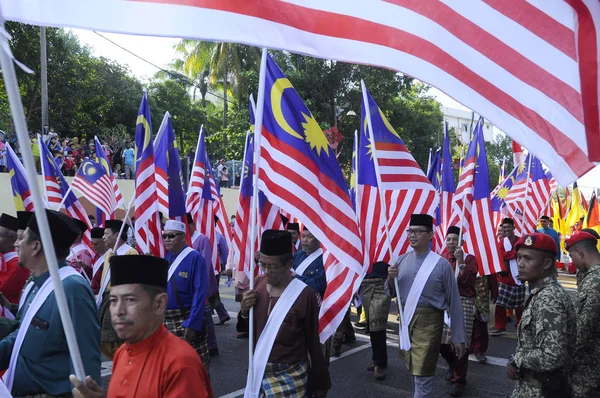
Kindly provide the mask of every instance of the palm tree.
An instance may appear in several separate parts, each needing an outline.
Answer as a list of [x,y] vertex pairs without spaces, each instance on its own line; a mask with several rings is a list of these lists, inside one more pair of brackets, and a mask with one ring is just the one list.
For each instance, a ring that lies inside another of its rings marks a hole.
[[181,57],[173,62],[172,67],[184,73],[199,86],[203,106],[205,106],[205,97],[209,87],[223,90],[224,111],[223,118],[223,127],[227,127],[227,116],[229,87],[239,95],[239,83],[242,72],[252,67],[256,68],[260,62],[260,51],[256,48],[232,43],[200,41],[188,39],[183,39],[174,47]]

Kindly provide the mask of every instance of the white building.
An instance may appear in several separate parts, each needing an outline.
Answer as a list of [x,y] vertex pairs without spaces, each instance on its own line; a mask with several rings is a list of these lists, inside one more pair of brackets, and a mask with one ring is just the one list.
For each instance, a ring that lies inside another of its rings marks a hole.
[[[450,128],[454,127],[460,141],[465,144],[470,142],[471,123],[473,125],[473,129],[479,119],[480,115],[476,113],[473,114],[471,111],[454,108],[443,106],[440,107],[450,130]],[[494,140],[494,126],[488,121],[484,119],[483,133],[484,131],[484,138],[486,142],[490,142]]]

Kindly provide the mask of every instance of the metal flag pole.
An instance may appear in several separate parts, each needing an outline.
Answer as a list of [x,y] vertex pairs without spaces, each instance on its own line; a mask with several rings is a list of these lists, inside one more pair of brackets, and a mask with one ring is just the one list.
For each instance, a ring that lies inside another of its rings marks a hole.
[[[382,185],[380,172],[378,162],[378,157],[375,142],[371,117],[370,109],[368,101],[366,88],[363,80],[361,80],[362,93],[363,99],[363,105],[365,108],[365,112],[367,119],[367,124],[370,140],[373,147],[372,151],[375,171],[377,180],[378,188],[383,214],[385,215],[384,222],[387,242],[391,260],[392,263],[395,264],[394,254],[392,249],[391,238],[389,230],[389,221],[387,217],[387,206],[385,202],[384,191]],[[396,292],[398,302],[398,306],[401,325],[404,325],[404,312],[402,308],[400,296],[398,279],[394,278],[394,285]]]
[[[251,198],[251,226],[250,239],[252,251],[254,251],[254,244],[256,237],[259,206],[258,195],[258,181],[262,123],[264,110],[265,94],[266,63],[268,54],[266,48],[263,48],[262,53],[259,80],[257,103],[257,108],[255,113],[254,144],[253,166],[254,170],[253,177],[253,194]],[[248,388],[253,392],[253,380],[254,372],[253,359],[254,349],[253,345],[254,339],[254,319],[253,321],[254,308],[250,308],[249,317],[249,384]],[[252,259],[250,262],[250,278],[249,288],[254,290],[254,283],[255,263]]]
[[[7,35],[0,34],[0,63],[10,106],[16,133],[21,149],[27,177],[30,186],[34,207],[35,214],[45,255],[53,285],[56,301],[68,346],[75,373],[79,380],[85,380],[85,371],[76,338],[63,286],[60,278],[58,264],[42,196],[37,180],[36,169],[28,137],[27,127],[13,61]],[[0,12],[0,31],[5,33],[4,19]]]
[[131,198],[127,207],[125,216],[122,223],[121,227],[114,246],[113,249],[113,253],[115,253],[119,242],[119,240],[123,232],[126,223],[129,224],[128,221],[129,216],[132,205],[135,198],[135,193],[134,193]]

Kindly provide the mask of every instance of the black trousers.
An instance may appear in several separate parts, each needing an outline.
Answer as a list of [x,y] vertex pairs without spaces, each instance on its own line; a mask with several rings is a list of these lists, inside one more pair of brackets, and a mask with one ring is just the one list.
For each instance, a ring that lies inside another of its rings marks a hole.
[[386,335],[386,331],[382,330],[384,331],[370,332],[370,338],[372,350],[372,358],[375,366],[386,368],[388,360],[387,351]]

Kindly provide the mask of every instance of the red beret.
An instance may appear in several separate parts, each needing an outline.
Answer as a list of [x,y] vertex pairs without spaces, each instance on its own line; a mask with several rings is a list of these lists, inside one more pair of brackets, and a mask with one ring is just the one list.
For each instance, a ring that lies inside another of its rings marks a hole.
[[568,249],[577,243],[584,241],[588,241],[586,240],[593,241],[596,245],[597,243],[597,238],[595,237],[591,234],[587,232],[580,231],[575,234],[573,234],[570,238],[565,241],[565,249],[569,250]]
[[531,234],[525,235],[520,238],[515,245],[515,251],[522,247],[524,248],[547,252],[556,254],[558,249],[555,242],[553,238],[548,235],[541,233],[535,233]]

